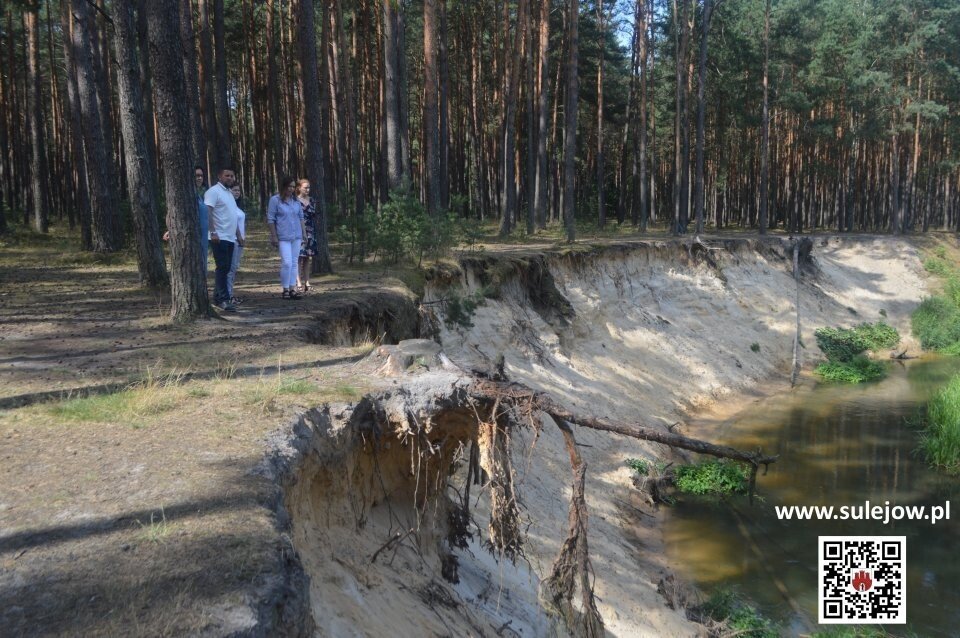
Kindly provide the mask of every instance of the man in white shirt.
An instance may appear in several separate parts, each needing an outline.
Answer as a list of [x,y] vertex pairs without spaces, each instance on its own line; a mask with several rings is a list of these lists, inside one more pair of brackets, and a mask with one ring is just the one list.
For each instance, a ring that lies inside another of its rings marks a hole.
[[205,192],[204,201],[208,211],[210,242],[216,266],[215,277],[214,304],[222,310],[230,312],[235,311],[235,306],[230,301],[227,278],[231,267],[235,245],[243,246],[243,240],[237,234],[239,211],[234,196],[229,190],[235,183],[235,172],[230,168],[221,168],[218,174],[218,182]]

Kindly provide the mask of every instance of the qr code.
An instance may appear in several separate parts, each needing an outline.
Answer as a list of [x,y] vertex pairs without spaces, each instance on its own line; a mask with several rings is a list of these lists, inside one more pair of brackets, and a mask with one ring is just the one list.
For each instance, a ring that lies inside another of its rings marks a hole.
[[906,566],[906,536],[819,536],[819,624],[906,624],[906,611],[905,570]]

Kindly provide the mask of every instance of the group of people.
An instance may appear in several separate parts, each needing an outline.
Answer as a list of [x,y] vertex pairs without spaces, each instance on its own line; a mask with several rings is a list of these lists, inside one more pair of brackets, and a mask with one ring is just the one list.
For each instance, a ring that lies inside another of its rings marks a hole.
[[[246,241],[246,214],[240,207],[242,194],[233,169],[225,166],[218,171],[216,183],[205,189],[205,174],[202,166],[196,166],[195,171],[199,225],[204,272],[207,273],[207,251],[212,252],[215,264],[214,305],[226,312],[234,312],[242,300],[234,295],[234,284]],[[310,181],[286,176],[281,179],[278,193],[272,196],[268,205],[267,217],[272,245],[278,249],[281,261],[280,274],[283,299],[302,299],[302,294],[310,289],[311,258],[317,253],[316,218],[316,203],[310,196]]]
[[302,297],[301,292],[308,292],[310,288],[309,278],[311,267],[311,259],[318,251],[316,231],[316,203],[310,196],[310,180],[284,176],[280,181],[278,193],[270,198],[267,210],[267,220],[270,231],[272,245],[278,249],[281,261],[280,275],[283,298],[298,299]]

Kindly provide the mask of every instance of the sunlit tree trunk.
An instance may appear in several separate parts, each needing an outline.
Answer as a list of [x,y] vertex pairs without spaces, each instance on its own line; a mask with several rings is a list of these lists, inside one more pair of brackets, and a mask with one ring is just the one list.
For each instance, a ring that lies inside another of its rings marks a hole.
[[30,170],[30,188],[34,228],[37,232],[44,233],[48,232],[48,220],[50,200],[49,195],[51,185],[47,167],[46,130],[42,107],[41,76],[39,54],[39,1],[33,0],[27,4],[27,9],[24,13],[24,24],[26,33],[28,57],[27,98],[28,107],[26,114],[30,136],[31,149]]

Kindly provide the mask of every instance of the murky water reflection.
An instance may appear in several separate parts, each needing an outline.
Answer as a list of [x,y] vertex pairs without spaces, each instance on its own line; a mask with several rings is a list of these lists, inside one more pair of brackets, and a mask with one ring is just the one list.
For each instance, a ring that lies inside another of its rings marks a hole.
[[[807,633],[816,626],[817,535],[907,535],[908,628],[923,636],[960,636],[960,480],[932,472],[915,453],[917,434],[903,423],[960,368],[959,359],[944,358],[891,365],[889,376],[879,383],[857,386],[823,384],[759,402],[721,428],[711,439],[747,450],[762,446],[765,452],[781,454],[781,459],[758,482],[763,502],[750,506],[744,498],[736,500],[733,508],[689,500],[672,507],[666,530],[671,561],[687,570],[686,577],[708,591],[718,586],[735,585],[768,615],[781,621],[792,634]],[[887,525],[874,521],[778,521],[773,505],[856,505],[865,502],[934,506],[951,499],[951,520],[932,525],[925,521],[892,521]],[[887,628],[899,635],[902,626]]]

